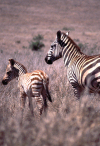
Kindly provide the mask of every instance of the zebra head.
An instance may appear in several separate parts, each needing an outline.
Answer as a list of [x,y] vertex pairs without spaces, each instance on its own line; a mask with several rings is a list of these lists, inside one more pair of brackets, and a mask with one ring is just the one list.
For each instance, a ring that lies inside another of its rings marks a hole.
[[[57,34],[55,41],[52,43],[50,48],[45,58],[45,60],[47,64],[51,64],[56,60],[62,57],[62,49],[61,40],[62,36],[61,38],[62,34],[63,34],[65,33],[61,33],[61,31],[58,31]],[[69,32],[65,34],[67,36],[69,33]]]
[[3,85],[7,85],[11,80],[19,76],[18,75],[19,70],[14,67],[15,61],[14,59],[9,59],[9,62],[6,69],[6,72],[3,78],[2,83]]

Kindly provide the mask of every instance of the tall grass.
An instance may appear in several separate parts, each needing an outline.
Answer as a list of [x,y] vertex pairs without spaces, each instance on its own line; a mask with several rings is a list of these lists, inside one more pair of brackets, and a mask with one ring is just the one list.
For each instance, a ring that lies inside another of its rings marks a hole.
[[[0,101],[0,145],[3,146],[42,146],[81,146],[99,146],[100,144],[100,102],[98,96],[94,96],[84,95],[79,101],[74,97],[73,90],[70,84],[68,83],[66,73],[67,75],[67,71],[64,66],[63,60],[61,59],[56,62],[50,66],[45,63],[44,58],[46,54],[44,51],[38,52],[33,52],[30,50],[22,49],[15,54],[14,51],[12,54],[5,52],[8,50],[3,51],[2,58],[2,62],[1,67],[0,76],[0,80],[1,81],[5,71],[8,59],[13,57],[15,59],[25,65],[29,72],[30,72],[36,69],[41,69],[45,71],[49,75],[50,81],[49,89],[53,100],[52,104],[48,102],[48,110],[46,115],[44,114],[38,119],[37,113],[33,118],[28,107],[28,100],[25,107],[24,114],[23,124],[20,125],[21,116],[20,111],[20,107],[19,90],[17,87],[17,82],[15,79],[6,86],[4,86],[0,83],[0,96],[1,94]],[[36,113],[36,105],[35,107],[34,97],[33,100],[34,112]]]

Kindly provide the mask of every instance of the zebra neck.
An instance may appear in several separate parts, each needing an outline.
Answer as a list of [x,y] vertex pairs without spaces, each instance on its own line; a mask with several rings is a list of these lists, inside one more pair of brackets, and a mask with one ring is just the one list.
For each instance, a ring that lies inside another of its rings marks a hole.
[[74,41],[68,37],[63,40],[65,41],[62,41],[62,46],[61,44],[63,51],[62,49],[62,54],[64,61],[65,66],[68,66],[73,59],[74,61],[74,58],[79,57],[84,54],[80,51],[80,48],[76,45]]
[[16,70],[15,72],[16,72],[18,78],[19,78],[23,75],[27,73],[27,71],[25,67],[21,64],[17,62],[14,64],[14,66]]

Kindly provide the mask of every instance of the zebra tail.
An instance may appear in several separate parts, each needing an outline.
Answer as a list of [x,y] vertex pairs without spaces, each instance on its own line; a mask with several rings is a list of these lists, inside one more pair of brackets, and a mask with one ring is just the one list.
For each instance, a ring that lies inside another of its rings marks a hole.
[[48,100],[51,102],[52,102],[52,99],[50,94],[48,88],[44,82],[43,85],[44,83],[44,88],[46,92]]

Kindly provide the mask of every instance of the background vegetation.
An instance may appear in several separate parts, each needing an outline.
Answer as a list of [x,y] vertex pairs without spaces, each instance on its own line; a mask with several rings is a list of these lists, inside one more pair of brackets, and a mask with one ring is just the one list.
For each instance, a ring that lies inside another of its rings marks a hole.
[[33,38],[33,39],[30,43],[29,48],[31,48],[31,50],[36,50],[34,51],[40,50],[43,46],[44,48],[44,45],[42,41],[43,40],[43,36],[39,34],[37,36]]

